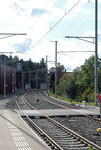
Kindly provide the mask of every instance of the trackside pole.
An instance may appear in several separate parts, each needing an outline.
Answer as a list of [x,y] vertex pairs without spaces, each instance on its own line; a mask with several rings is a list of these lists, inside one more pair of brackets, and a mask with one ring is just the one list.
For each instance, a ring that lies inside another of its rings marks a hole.
[[99,101],[100,105],[100,119],[101,117],[101,95],[96,95],[98,99],[96,100]]
[[101,117],[101,99],[99,103],[100,103],[100,119]]

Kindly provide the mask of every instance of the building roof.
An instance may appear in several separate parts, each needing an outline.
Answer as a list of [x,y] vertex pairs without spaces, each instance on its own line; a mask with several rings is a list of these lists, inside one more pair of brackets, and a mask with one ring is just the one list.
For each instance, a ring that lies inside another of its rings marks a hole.
[[73,72],[60,72],[62,73],[58,73],[58,79],[61,80],[64,76],[72,73]]

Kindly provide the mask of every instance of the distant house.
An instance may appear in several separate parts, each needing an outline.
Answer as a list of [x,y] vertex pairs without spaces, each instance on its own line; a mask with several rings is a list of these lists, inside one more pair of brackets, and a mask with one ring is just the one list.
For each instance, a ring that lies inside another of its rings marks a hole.
[[[22,67],[21,63],[17,64],[17,68],[12,67],[7,65],[8,64],[4,65],[4,63],[1,59],[0,61],[0,94],[3,95],[4,95],[4,92],[7,94],[13,93],[17,91],[18,90],[20,90],[24,88],[24,73],[22,71]],[[4,88],[5,87],[7,88]]]
[[73,72],[62,72],[57,74],[58,78],[58,80],[60,80],[65,76],[71,74]]
[[[14,93],[16,90],[16,69],[8,66],[5,67],[4,64],[0,63],[0,94],[4,94],[4,86],[6,86],[6,94]],[[5,75],[5,79],[4,77]]]

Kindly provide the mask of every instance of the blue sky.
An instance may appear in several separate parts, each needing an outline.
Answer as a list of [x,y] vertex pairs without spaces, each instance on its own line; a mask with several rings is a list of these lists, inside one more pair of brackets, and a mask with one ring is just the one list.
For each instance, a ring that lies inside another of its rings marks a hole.
[[[10,1],[5,0],[1,1],[0,8],[0,33],[27,33],[27,36],[16,36],[9,38],[5,39],[1,39],[0,44],[0,51],[14,52],[14,55],[17,55],[25,60],[31,59],[37,62],[42,58],[46,58],[46,55],[49,55],[48,60],[53,62],[55,58],[55,47],[54,42],[49,42],[51,41],[58,40],[58,52],[64,51],[84,50],[88,50],[90,51],[94,50],[94,44],[92,44],[75,39],[66,39],[65,36],[94,36],[95,32],[94,33],[95,27],[95,20],[94,16],[95,10],[95,0],[82,0],[78,3],[76,7],[71,10],[61,21],[61,22],[53,28],[54,25],[80,0],[23,0],[8,0]],[[64,65],[67,71],[71,71],[84,63],[85,59],[87,59],[95,53],[69,53],[61,55],[58,53],[58,62]],[[98,27],[98,34],[101,35],[101,0],[98,0]],[[98,48],[98,52],[99,58],[101,55],[101,38],[99,38]],[[51,29],[52,29],[41,41],[40,39]],[[55,65],[49,63],[48,66],[50,67]],[[20,52],[24,54],[16,54],[16,52]]]

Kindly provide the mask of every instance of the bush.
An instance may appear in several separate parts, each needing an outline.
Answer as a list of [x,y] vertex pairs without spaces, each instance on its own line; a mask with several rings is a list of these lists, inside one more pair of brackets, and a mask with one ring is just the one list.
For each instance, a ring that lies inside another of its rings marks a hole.
[[83,93],[82,92],[80,99],[79,97],[79,101],[85,100],[87,102],[94,102],[94,92],[95,91],[91,90],[91,88],[86,89]]

